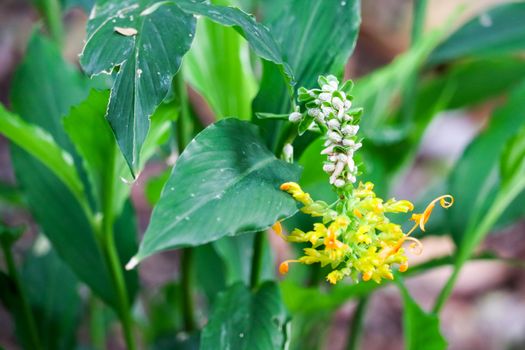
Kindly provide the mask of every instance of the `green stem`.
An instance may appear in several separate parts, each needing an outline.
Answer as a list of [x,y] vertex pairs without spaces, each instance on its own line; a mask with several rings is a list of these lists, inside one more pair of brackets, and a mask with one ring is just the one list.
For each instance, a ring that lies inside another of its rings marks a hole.
[[190,333],[196,329],[196,324],[195,317],[194,313],[195,307],[192,290],[192,276],[191,272],[193,259],[192,260],[193,252],[193,248],[184,248],[182,252],[181,265],[181,274],[182,292],[183,310],[184,326],[186,332]]
[[[193,133],[191,119],[191,114],[188,99],[187,89],[182,71],[175,76],[173,84],[175,92],[179,99],[180,107],[180,112],[176,124],[176,136],[177,146],[179,157],[192,139]],[[183,311],[184,327],[187,332],[192,332],[197,328],[194,314],[195,306],[193,296],[192,264],[193,248],[188,247],[182,250],[181,265],[182,302],[183,306]]]
[[41,12],[46,24],[49,30],[51,36],[60,47],[61,43],[62,45],[64,32],[62,20],[62,12],[61,5],[59,0],[44,0],[43,4],[40,7]]
[[103,217],[102,220],[101,234],[100,238],[107,262],[109,266],[114,286],[118,296],[118,313],[122,326],[125,340],[128,350],[135,350],[136,347],[133,335],[133,323],[131,313],[131,307],[127,291],[122,264],[119,257],[115,242],[113,226],[114,222],[114,209],[113,205],[114,197],[114,181],[116,177],[115,162],[116,149],[107,161],[108,167],[108,173],[106,177],[104,196],[102,206]]
[[264,245],[265,231],[261,231],[256,233],[254,238],[253,245],[253,250],[251,270],[250,281],[250,285],[252,289],[256,289],[259,284],[261,278],[262,262]]
[[106,339],[105,318],[103,306],[98,299],[91,295],[89,300],[90,322],[90,327],[89,327],[91,343],[94,349],[101,350],[106,350]]
[[22,305],[22,312],[27,324],[30,341],[33,347],[38,350],[42,349],[36,326],[36,323],[34,318],[24,289],[19,276],[14,260],[11,249],[11,246],[9,246],[2,244],[2,247],[4,254],[9,276],[13,281],[18,292],[19,297]]
[[351,325],[350,331],[350,335],[347,346],[347,350],[355,350],[359,349],[361,341],[364,323],[364,320],[370,296],[367,295],[359,299],[354,315]]

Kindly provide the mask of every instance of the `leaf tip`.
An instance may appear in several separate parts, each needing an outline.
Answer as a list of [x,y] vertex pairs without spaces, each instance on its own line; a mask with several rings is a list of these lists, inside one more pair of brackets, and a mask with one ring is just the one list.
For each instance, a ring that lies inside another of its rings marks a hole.
[[126,263],[125,269],[128,270],[128,271],[133,269],[139,264],[140,260],[135,256],[131,258],[127,264]]

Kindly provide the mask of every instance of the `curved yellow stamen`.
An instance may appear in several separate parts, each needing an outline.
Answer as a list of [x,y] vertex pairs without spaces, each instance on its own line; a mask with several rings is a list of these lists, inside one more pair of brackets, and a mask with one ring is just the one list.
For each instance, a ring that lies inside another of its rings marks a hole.
[[287,273],[289,270],[289,263],[295,262],[299,262],[299,260],[284,260],[279,266],[279,273],[283,275]]
[[[419,226],[422,231],[425,231],[425,226],[435,206],[435,203],[439,201],[441,206],[446,209],[451,207],[454,203],[454,199],[452,195],[447,194],[436,198],[432,201],[431,201],[422,214],[413,214],[411,220],[415,221]],[[413,230],[409,231],[412,232]]]
[[423,249],[423,244],[417,239],[413,237],[407,237],[406,236],[405,241],[409,240],[413,242],[409,245],[409,247],[414,255],[419,255],[422,253]]

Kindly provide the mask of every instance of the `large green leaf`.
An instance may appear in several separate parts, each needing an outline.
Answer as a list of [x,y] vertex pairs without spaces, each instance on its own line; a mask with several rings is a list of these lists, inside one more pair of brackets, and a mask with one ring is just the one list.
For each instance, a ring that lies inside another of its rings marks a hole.
[[[59,255],[75,273],[80,280],[84,282],[107,303],[113,306],[118,305],[118,299],[102,252],[95,237],[93,229],[93,217],[56,175],[39,161],[19,147],[12,147],[11,154],[17,180],[25,196],[31,212]],[[27,51],[26,58],[16,72],[12,84],[11,99],[14,109],[24,120],[47,131],[59,145],[73,155],[77,170],[83,170],[82,163],[62,126],[62,118],[72,106],[77,104],[89,95],[89,82],[62,59],[59,49],[51,42],[39,36],[33,36]],[[86,189],[89,185],[88,181],[83,181]],[[27,92],[27,86],[31,86],[31,93]]]
[[436,64],[468,56],[483,55],[497,55],[506,52],[525,51],[525,42],[522,40],[525,35],[525,21],[522,20],[525,15],[525,2],[513,2],[499,5],[480,15],[473,18],[450,36],[447,40],[438,46],[432,53],[429,59],[429,64]]
[[156,252],[179,247],[200,245],[217,239],[224,236],[257,231],[268,228],[277,220],[290,216],[297,210],[294,200],[279,189],[280,184],[289,181],[297,181],[299,176],[299,168],[279,160],[265,147],[258,133],[258,129],[252,124],[234,119],[225,119],[210,126],[199,134],[187,147],[178,160],[157,204],[154,209],[149,225],[136,257],[138,261]]
[[[354,49],[361,20],[360,15],[360,1],[356,0],[343,1],[335,0],[322,1],[310,0],[294,0],[284,2],[279,14],[272,13],[269,24],[271,31],[282,50],[284,57],[294,71],[298,87],[303,86],[310,88],[315,84],[319,75],[326,74],[342,74],[345,64]],[[289,104],[288,87],[279,81],[272,78],[273,73],[266,65],[258,96],[254,102],[256,111],[265,112],[281,113],[288,112]],[[275,96],[273,99],[269,95]]]
[[443,350],[447,348],[447,343],[440,332],[438,315],[433,314],[429,314],[423,311],[412,298],[407,290],[400,280],[397,284],[398,284],[404,304],[404,313],[403,311],[404,323],[405,349],[410,350],[428,349],[429,350]]
[[267,282],[262,285],[254,294],[245,286],[241,283],[235,284],[222,293],[215,304],[213,312],[208,323],[204,329],[201,338],[201,349],[244,349],[265,350],[284,349],[287,342],[287,334],[286,330],[287,316],[285,309],[281,301],[279,290],[275,283]]
[[[275,8],[275,4],[264,4],[269,8],[266,13],[271,31],[282,50],[284,57],[293,69],[297,83],[296,87],[304,86],[310,88],[315,84],[319,75],[326,74],[333,74],[342,75],[345,64],[354,49],[361,20],[360,15],[360,0],[327,0],[323,1],[311,0],[294,0],[284,1]],[[291,108],[290,87],[280,79],[278,70],[272,65],[264,64],[262,78],[259,91],[253,105],[253,112],[289,113]],[[256,121],[265,131],[267,143],[273,148],[281,146],[276,144],[284,124],[277,120]]]
[[248,42],[253,51],[261,58],[277,65],[279,70],[284,74],[287,81],[290,82],[294,79],[293,71],[289,65],[284,59],[280,48],[267,28],[263,25],[257,22],[254,17],[237,8],[224,6],[218,6],[205,3],[195,3],[190,0],[184,0],[177,3],[183,10],[198,16],[204,16],[213,21],[222,25],[232,27],[240,33]]
[[60,179],[76,197],[80,201],[84,201],[83,192],[84,192],[83,185],[77,174],[73,159],[70,154],[65,151],[55,143],[52,136],[42,129],[26,122],[16,115],[8,112],[0,104],[0,133],[7,137],[12,143],[17,145],[40,161]]
[[[251,119],[251,102],[256,92],[256,83],[247,54],[247,44],[233,28],[229,28],[205,19],[198,22],[195,40],[186,58],[183,66],[185,74],[191,84],[206,100],[218,119],[230,116],[235,116],[241,119]],[[229,2],[222,0],[213,2],[224,5]]]
[[146,1],[137,2],[132,0],[122,1],[113,0],[98,3],[88,24],[88,38],[81,57],[81,63],[86,72],[91,75],[114,71],[118,67],[107,111],[107,117],[112,127],[125,158],[132,169],[138,169],[140,151],[149,129],[149,118],[168,93],[173,77],[179,69],[182,58],[189,49],[195,32],[195,18],[183,11],[173,3],[165,1],[160,2]]
[[[497,192],[500,188],[500,181],[499,166],[500,158],[506,143],[525,123],[525,99],[525,83],[521,83],[512,93],[504,106],[496,110],[487,128],[471,142],[454,168],[449,179],[449,192],[457,198],[454,206],[448,210],[450,227],[451,231],[456,242],[460,242],[468,227],[478,222],[486,215],[487,211],[492,205]],[[513,209],[520,209],[520,205]],[[513,206],[508,207],[512,210]]]

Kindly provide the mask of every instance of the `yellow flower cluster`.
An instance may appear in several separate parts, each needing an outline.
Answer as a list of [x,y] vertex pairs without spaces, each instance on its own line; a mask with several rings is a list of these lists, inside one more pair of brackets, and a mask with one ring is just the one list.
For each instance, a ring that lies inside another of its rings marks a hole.
[[393,279],[392,265],[397,265],[400,272],[408,270],[408,264],[403,245],[406,241],[412,241],[410,248],[421,251],[421,243],[409,235],[419,226],[424,232],[425,226],[435,205],[438,200],[443,208],[449,208],[453,203],[453,197],[449,195],[438,197],[428,205],[423,213],[412,215],[411,220],[416,223],[406,235],[399,224],[392,223],[385,213],[405,213],[413,211],[414,207],[410,201],[391,199],[385,202],[374,193],[372,182],[361,183],[344,198],[331,205],[321,201],[315,201],[295,183],[290,182],[282,185],[281,190],[287,191],[299,202],[303,204],[301,211],[314,217],[322,217],[322,223],[315,223],[312,231],[304,232],[296,228],[288,235],[283,235],[280,223],[274,225],[274,231],[288,242],[309,243],[310,247],[304,249],[304,255],[298,259],[283,261],[278,270],[283,274],[288,272],[290,262],[309,264],[319,263],[323,266],[330,266],[332,271],[325,277],[333,285],[348,275],[357,282],[360,275],[363,281],[373,280],[378,283],[383,279]]

